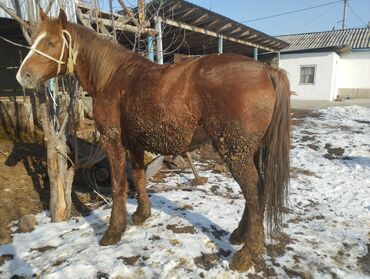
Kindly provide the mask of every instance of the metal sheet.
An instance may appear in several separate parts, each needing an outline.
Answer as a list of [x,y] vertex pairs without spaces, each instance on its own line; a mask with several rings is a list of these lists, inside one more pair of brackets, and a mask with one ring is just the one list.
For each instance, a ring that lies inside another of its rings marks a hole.
[[[69,21],[76,22],[76,15],[74,1],[72,0],[65,0],[59,1],[55,0],[53,4],[48,15],[52,17],[57,17],[59,13],[60,7],[59,3],[64,4],[63,7],[67,15]],[[18,16],[25,20],[28,20],[28,9],[29,9],[27,0],[0,0],[10,9],[16,12]],[[39,0],[40,5],[44,10],[50,4],[50,0]],[[0,17],[7,18],[12,18],[4,10],[0,8]],[[34,13],[38,18],[39,12],[37,6],[35,3],[35,0],[31,0],[33,4]]]

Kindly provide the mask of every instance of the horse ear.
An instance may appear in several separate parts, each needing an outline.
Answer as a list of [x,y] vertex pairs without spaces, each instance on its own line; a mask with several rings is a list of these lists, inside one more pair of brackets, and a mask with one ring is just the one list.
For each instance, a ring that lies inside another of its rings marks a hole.
[[65,28],[67,24],[67,16],[64,10],[62,9],[60,9],[60,14],[59,12],[58,20],[60,24],[63,27],[61,28]]
[[40,8],[39,13],[41,21],[44,21],[48,18],[44,11]]

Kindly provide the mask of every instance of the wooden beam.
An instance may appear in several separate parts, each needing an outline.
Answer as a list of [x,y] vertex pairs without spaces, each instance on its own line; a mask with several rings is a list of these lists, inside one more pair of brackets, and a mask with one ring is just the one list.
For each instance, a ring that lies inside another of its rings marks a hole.
[[204,20],[209,18],[209,16],[207,13],[200,16],[200,17],[191,22],[189,22],[189,24],[194,25],[198,24],[204,21]]
[[244,31],[241,35],[240,33],[240,37],[242,37],[250,34],[252,32],[249,30]]
[[197,9],[195,8],[191,8],[191,9],[187,11],[183,14],[180,16],[179,20],[187,19],[185,18],[187,17],[191,14]]
[[169,7],[166,7],[166,10],[174,10],[182,7],[181,2],[177,2],[173,4]]
[[144,0],[138,0],[138,14],[140,26],[144,26],[145,24],[145,15],[144,6],[145,8]]
[[[131,32],[133,33],[140,32],[144,34],[156,35],[156,31],[154,29],[148,28],[139,28],[139,27],[127,24],[126,23],[116,22],[115,26],[116,30]],[[111,27],[111,22],[109,19],[101,18],[101,23],[108,27]],[[84,19],[88,19],[89,18],[88,15],[83,14]]]
[[[130,21],[130,19],[127,15],[113,14],[113,16],[116,21],[118,20],[124,23],[126,23]],[[76,7],[80,10],[82,14],[86,14],[88,12],[94,11],[91,8],[81,4],[75,4]],[[109,19],[111,19],[111,14],[100,10],[99,12],[101,16],[101,17]]]
[[93,29],[90,24],[88,16],[86,20],[86,18],[77,5],[76,7],[76,14],[79,19],[84,26],[90,29]]
[[118,0],[118,1],[127,14],[137,27],[140,27],[140,25],[136,18],[135,17],[130,9],[128,9],[122,0]]
[[230,35],[241,32],[242,31],[242,27],[240,26],[230,32],[229,35]]
[[219,19],[216,19],[214,20],[206,26],[206,29],[213,28],[211,27],[217,26],[218,22],[219,24]]
[[223,32],[229,29],[233,28],[233,24],[232,23],[228,23],[218,29],[219,32]]
[[[213,31],[183,23],[169,19],[165,18],[157,17],[155,18],[161,18],[162,22],[166,24],[170,25],[183,29],[199,33],[218,38],[219,34]],[[244,40],[238,39],[228,36],[224,35],[223,38],[225,40],[244,45],[256,47],[269,51],[274,51],[272,52],[276,51],[272,49],[264,46],[260,46],[254,43]]]

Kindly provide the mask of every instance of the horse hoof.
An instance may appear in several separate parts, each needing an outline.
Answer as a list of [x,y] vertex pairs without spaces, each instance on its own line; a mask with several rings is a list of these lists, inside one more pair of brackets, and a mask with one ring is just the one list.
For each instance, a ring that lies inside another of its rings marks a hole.
[[247,236],[242,236],[240,232],[239,233],[238,229],[235,229],[231,234],[229,238],[229,243],[233,245],[239,245],[244,244],[246,237]]
[[105,233],[104,235],[99,242],[100,245],[103,246],[107,246],[116,244],[121,240],[123,233],[123,231],[118,233],[112,233],[111,230],[108,229]]
[[135,212],[132,217],[132,221],[133,225],[140,225],[144,223],[150,216],[151,215],[151,211],[150,210],[148,211],[139,212],[137,211]]
[[239,250],[234,255],[230,263],[230,269],[235,271],[244,272],[249,270],[253,265],[253,258],[251,254],[249,252],[245,251]]

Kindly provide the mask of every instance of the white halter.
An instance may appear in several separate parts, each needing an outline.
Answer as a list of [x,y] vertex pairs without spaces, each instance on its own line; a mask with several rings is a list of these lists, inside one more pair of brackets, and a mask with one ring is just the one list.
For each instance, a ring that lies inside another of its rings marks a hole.
[[[61,70],[61,66],[62,64],[66,64],[63,60],[66,45],[68,47],[68,51],[67,68],[65,74],[73,74],[74,70],[74,66],[76,63],[77,56],[78,52],[79,51],[72,47],[72,38],[70,33],[66,30],[62,30],[62,34],[63,42],[62,50],[60,55],[59,60],[37,49],[38,42],[46,36],[46,33],[42,34],[36,41],[35,44],[30,47],[30,50],[39,54],[57,63],[58,63],[58,69],[56,75],[59,75]],[[65,33],[68,37],[69,41],[68,42],[64,35]]]

